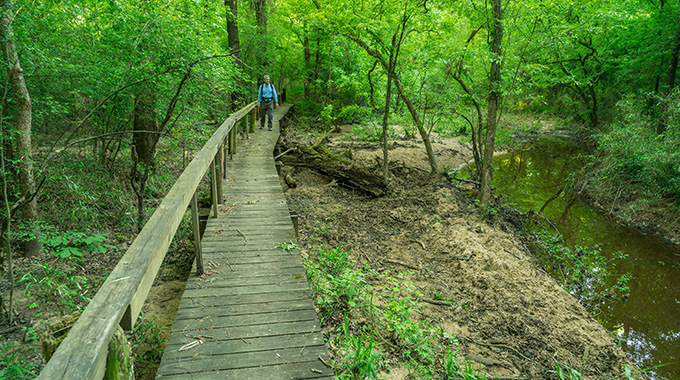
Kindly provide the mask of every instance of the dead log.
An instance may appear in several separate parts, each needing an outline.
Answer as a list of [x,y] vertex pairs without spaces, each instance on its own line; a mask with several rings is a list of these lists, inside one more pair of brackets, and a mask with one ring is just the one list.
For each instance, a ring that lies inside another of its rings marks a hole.
[[309,168],[315,170],[336,180],[340,185],[361,191],[376,197],[385,195],[386,191],[386,185],[381,176],[376,175],[364,169],[358,167],[342,155],[338,155],[332,152],[323,146],[309,147],[311,146],[300,146],[292,153],[281,157],[281,161],[286,165]]

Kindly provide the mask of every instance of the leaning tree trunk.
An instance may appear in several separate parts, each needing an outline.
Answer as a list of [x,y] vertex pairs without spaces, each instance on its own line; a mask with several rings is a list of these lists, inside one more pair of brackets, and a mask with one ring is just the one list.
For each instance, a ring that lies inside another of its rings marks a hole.
[[490,48],[491,56],[491,66],[489,76],[490,88],[487,115],[485,136],[479,136],[485,139],[483,151],[481,177],[480,202],[483,204],[488,204],[491,198],[491,183],[493,175],[493,157],[497,124],[497,120],[498,106],[500,102],[501,80],[501,45],[503,36],[501,0],[492,0],[493,12],[493,21],[492,40]]
[[[37,201],[34,195],[36,188],[33,173],[33,164],[31,134],[32,122],[32,116],[31,101],[18,56],[11,24],[13,11],[13,0],[0,0],[0,7],[0,25],[0,40],[8,67],[8,75],[13,95],[16,102],[16,129],[17,133],[16,142],[17,146],[16,157],[19,161],[18,172],[19,186],[22,198],[30,200],[24,204],[21,210],[23,219],[27,221],[33,222],[38,220]],[[38,235],[37,228],[34,233],[35,238],[26,243],[24,252],[26,257],[37,255],[42,247]]]
[[[393,72],[393,80],[397,88],[400,97],[405,102],[415,124],[423,140],[428,158],[431,168],[431,174],[435,176],[438,172],[438,167],[436,159],[434,155],[428,133],[424,126],[422,121],[414,105],[403,87],[402,83],[398,74],[394,69]],[[377,59],[386,71],[389,72],[390,68],[390,64],[380,51],[372,48],[364,41],[360,39],[357,35],[350,33],[345,35],[362,47],[368,54]],[[393,41],[393,46],[396,44]],[[396,61],[394,65],[396,68]]]
[[423,123],[415,107],[405,91],[397,73],[394,73],[394,80],[401,98],[406,104],[422,139],[425,146],[426,152],[431,169],[431,175],[438,175],[438,164],[432,148],[430,139],[429,138],[429,134],[425,128]]

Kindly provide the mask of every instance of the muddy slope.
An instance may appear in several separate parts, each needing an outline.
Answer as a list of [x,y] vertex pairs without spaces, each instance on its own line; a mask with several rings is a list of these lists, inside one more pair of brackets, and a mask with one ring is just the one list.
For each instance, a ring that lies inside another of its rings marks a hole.
[[[524,242],[516,236],[520,216],[510,210],[500,209],[491,223],[481,217],[472,200],[443,179],[431,183],[422,169],[428,168],[423,149],[414,142],[404,141],[393,144],[390,160],[395,162],[390,196],[375,198],[338,186],[332,179],[303,168],[292,168],[299,187],[286,190],[290,208],[299,215],[300,227],[299,241],[303,252],[322,244],[343,245],[352,252],[352,260],[357,263],[365,261],[377,271],[388,269],[413,272],[411,279],[426,297],[439,296],[456,300],[457,308],[425,303],[419,316],[455,335],[461,343],[460,351],[488,372],[491,377],[516,377],[530,379],[555,379],[557,375],[549,372],[559,363],[578,369],[589,379],[624,379],[624,365],[633,366],[623,352],[616,347],[607,331],[569,294],[560,287],[534,261]],[[470,150],[456,141],[439,139],[434,145],[442,167],[453,168],[470,159]],[[365,167],[377,170],[375,157],[382,154],[374,145],[353,146],[353,160]],[[314,232],[321,224],[330,231],[320,243]],[[341,153],[349,147],[338,139],[329,146]],[[405,378],[395,370],[389,379]]]

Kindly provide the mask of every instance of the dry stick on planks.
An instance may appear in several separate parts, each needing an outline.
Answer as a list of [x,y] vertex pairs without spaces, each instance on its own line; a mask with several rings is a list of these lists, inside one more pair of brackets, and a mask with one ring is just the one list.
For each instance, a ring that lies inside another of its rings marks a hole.
[[242,236],[244,240],[244,244],[246,244],[248,240],[245,234],[244,234],[238,229],[235,230],[239,233],[236,235],[238,235]]

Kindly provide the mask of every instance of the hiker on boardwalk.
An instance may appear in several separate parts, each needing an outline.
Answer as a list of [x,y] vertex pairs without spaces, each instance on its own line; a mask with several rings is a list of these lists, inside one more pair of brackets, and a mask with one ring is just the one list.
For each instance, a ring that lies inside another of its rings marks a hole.
[[271,132],[273,124],[273,115],[274,103],[277,109],[279,106],[277,93],[274,85],[270,84],[270,78],[268,75],[264,75],[264,83],[260,85],[258,93],[258,107],[261,112],[260,129],[264,129],[265,119],[265,114],[268,119],[268,128]]

